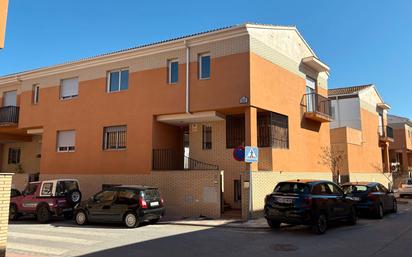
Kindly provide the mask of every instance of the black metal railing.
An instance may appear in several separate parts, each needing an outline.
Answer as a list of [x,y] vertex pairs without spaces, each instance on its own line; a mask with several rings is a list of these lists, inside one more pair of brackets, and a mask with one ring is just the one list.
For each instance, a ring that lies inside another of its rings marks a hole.
[[309,93],[304,95],[303,100],[303,105],[305,108],[305,112],[316,113],[327,116],[331,118],[332,118],[332,111],[331,100],[326,97],[323,96],[316,93]]
[[153,149],[153,153],[152,168],[154,170],[219,170],[219,166],[217,165],[210,164],[203,162],[184,156],[183,152],[179,153],[179,152],[173,149]]
[[5,107],[0,107],[0,125],[5,124],[17,124],[19,119],[19,107],[17,106],[3,106]]
[[394,132],[392,127],[388,126],[379,126],[378,129],[378,133],[380,137],[390,138],[393,139],[394,137]]

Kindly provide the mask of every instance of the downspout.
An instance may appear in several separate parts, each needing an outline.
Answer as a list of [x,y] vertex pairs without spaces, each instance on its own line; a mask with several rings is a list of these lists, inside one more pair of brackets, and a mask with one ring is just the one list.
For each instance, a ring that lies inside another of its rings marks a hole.
[[189,88],[190,78],[190,49],[187,43],[187,41],[185,41],[186,55],[186,81],[185,100],[185,112],[188,114],[190,114],[189,107],[189,96],[190,90],[189,92],[190,86]]
[[340,110],[339,98],[340,97],[336,96],[336,105],[337,109],[336,111],[338,123],[338,128],[342,127],[341,126],[341,122],[340,117],[341,119]]

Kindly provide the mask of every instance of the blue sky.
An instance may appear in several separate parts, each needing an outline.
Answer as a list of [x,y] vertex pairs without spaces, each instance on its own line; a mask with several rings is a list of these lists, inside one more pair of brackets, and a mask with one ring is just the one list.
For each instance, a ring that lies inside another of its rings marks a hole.
[[329,87],[375,83],[384,100],[392,106],[391,113],[405,116],[412,117],[412,87],[410,79],[412,64],[412,1],[406,0],[387,1],[383,0],[295,0],[214,1],[191,1],[83,0],[44,0],[40,1],[18,0],[10,0],[5,49],[0,50],[0,75],[55,64],[151,42],[225,26],[247,22],[252,22],[285,25],[296,25],[318,56],[331,67]]

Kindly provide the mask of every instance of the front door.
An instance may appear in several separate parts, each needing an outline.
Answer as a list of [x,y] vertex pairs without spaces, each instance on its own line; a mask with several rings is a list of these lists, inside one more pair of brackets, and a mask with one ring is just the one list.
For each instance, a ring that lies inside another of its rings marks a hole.
[[17,104],[17,91],[13,90],[15,91],[10,91],[3,93],[3,106],[16,106]]

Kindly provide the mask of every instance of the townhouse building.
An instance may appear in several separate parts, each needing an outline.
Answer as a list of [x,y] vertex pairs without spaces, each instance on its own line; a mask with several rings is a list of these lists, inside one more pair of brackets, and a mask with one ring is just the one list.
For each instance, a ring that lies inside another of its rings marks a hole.
[[330,123],[331,133],[331,145],[343,153],[344,160],[341,166],[342,181],[377,181],[387,186],[393,181],[390,172],[389,149],[389,143],[393,141],[393,130],[388,124],[387,114],[390,106],[386,104],[373,84],[329,89],[329,98],[332,102],[332,111],[334,120]]
[[389,148],[390,156],[391,167],[393,171],[399,173],[398,175],[402,177],[410,177],[410,172],[412,172],[412,121],[406,117],[402,117],[393,115],[388,115],[388,124],[393,128],[394,142],[390,142]]
[[6,24],[8,9],[8,0],[0,0],[0,49],[4,48],[4,44],[6,28]]
[[[84,198],[106,186],[117,184],[149,184],[160,188],[167,203],[169,214],[191,216],[200,215],[219,217],[225,208],[237,210],[246,219],[259,214],[263,209],[264,196],[272,191],[277,182],[287,179],[331,179],[331,170],[318,162],[322,147],[330,145],[331,102],[328,98],[328,66],[320,60],[295,27],[252,24],[248,23],[204,32],[66,63],[0,77],[0,88],[3,106],[0,110],[1,167],[3,172],[17,172],[25,175],[39,173],[40,179],[71,177],[79,179]],[[233,150],[240,146],[259,146],[259,162],[251,164],[233,159]],[[15,186],[22,184],[16,177]]]

